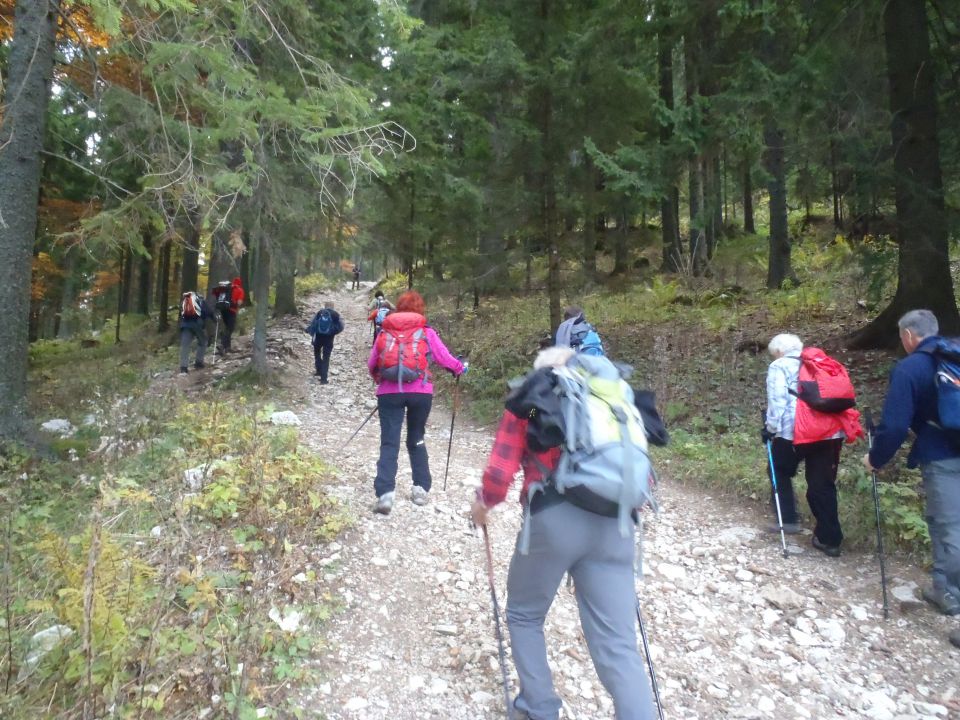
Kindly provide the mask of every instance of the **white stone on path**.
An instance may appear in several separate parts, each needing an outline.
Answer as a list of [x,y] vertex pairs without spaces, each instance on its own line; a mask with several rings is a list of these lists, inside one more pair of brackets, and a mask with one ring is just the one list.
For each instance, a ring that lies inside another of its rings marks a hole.
[[66,419],[59,418],[49,420],[43,423],[41,427],[44,431],[57,434],[62,437],[72,435],[75,431],[75,427]]
[[344,706],[345,710],[354,712],[366,709],[369,704],[365,698],[355,697],[349,700]]
[[302,424],[300,419],[296,414],[291,411],[279,411],[272,414],[270,418],[271,424],[278,426],[299,426]]

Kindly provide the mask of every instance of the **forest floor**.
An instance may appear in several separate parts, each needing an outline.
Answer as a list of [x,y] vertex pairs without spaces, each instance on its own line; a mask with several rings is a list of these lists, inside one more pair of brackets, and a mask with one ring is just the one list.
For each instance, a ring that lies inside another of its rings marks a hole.
[[[796,555],[784,560],[777,537],[762,531],[769,520],[758,507],[698,486],[672,483],[670,467],[661,467],[660,514],[647,519],[643,544],[646,577],[637,581],[666,716],[672,718],[960,718],[960,652],[948,645],[946,634],[960,624],[917,603],[891,598],[891,619],[883,620],[878,566],[874,555],[848,551],[839,559],[827,558],[809,547],[809,531],[796,539]],[[347,322],[333,352],[329,386],[315,382],[309,340],[301,331],[318,300],[310,298],[302,317],[278,320],[272,335],[283,349],[282,383],[299,397],[289,409],[299,415],[301,440],[339,470],[330,489],[355,515],[353,526],[320,552],[318,580],[340,609],[325,627],[314,661],[322,681],[303,692],[298,705],[325,718],[407,719],[504,717],[483,542],[467,523],[467,512],[492,442],[492,429],[469,424],[464,411],[457,415],[448,486],[443,490],[443,469],[450,425],[450,392],[438,391],[427,431],[434,483],[429,504],[421,508],[410,503],[410,468],[401,452],[396,505],[391,516],[374,515],[372,482],[378,451],[378,423],[373,418],[347,447],[344,442],[376,405],[366,366],[371,334],[366,320],[367,291],[326,293]],[[596,678],[578,625],[575,598],[562,588],[547,620],[548,649],[566,718],[589,720],[613,717],[611,702]],[[508,502],[493,513],[490,530],[498,598],[505,605],[505,576],[521,516],[514,488]],[[915,598],[926,581],[921,570],[889,557],[890,587]],[[511,666],[511,696],[518,689]]]

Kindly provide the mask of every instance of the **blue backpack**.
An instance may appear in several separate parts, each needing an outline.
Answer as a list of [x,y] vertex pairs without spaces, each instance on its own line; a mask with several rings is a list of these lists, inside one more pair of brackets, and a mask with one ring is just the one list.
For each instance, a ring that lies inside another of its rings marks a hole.
[[315,326],[315,335],[328,335],[332,334],[334,324],[332,314],[329,309],[326,308],[318,312],[314,322]]
[[600,336],[595,329],[590,323],[584,321],[576,324],[573,329],[571,335],[571,347],[575,349],[578,353],[599,357],[606,357]]
[[960,339],[950,339],[944,338],[939,340],[931,351],[923,350],[933,357],[936,362],[935,384],[937,389],[937,401],[940,427],[960,440]]

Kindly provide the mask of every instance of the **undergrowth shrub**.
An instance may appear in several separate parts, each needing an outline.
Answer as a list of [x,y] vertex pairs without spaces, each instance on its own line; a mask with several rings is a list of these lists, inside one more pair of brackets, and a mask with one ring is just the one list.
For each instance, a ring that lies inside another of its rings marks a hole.
[[[331,470],[297,444],[296,432],[268,424],[271,407],[260,408],[238,397],[188,403],[176,396],[158,396],[109,408],[110,449],[74,461],[44,460],[11,450],[0,459],[0,508],[10,520],[4,532],[4,627],[10,635],[0,659],[0,685],[10,677],[10,692],[0,693],[0,715],[11,718],[72,717],[160,718],[198,715],[204,707],[216,715],[242,718],[299,716],[300,709],[287,704],[278,684],[307,677],[314,641],[311,630],[334,610],[331,599],[315,590],[312,549],[338,534],[351,520],[323,488]],[[36,630],[57,625],[68,629],[38,662],[28,662]],[[202,488],[192,491],[183,484],[187,468],[202,474]],[[298,622],[280,627],[291,612]]]

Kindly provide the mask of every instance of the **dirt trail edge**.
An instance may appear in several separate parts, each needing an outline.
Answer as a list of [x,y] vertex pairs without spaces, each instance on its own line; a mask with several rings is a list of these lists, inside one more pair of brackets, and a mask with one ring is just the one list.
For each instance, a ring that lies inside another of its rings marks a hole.
[[[894,598],[890,621],[882,620],[878,568],[872,554],[848,553],[834,561],[809,548],[809,535],[796,538],[801,555],[783,560],[777,538],[758,531],[763,520],[754,509],[664,480],[660,487],[661,513],[646,520],[643,546],[646,577],[638,583],[667,718],[673,720],[703,718],[872,718],[876,719],[959,718],[960,653],[949,646],[945,635],[959,623],[919,607],[904,611]],[[366,290],[331,294],[347,325],[332,355],[329,386],[320,385],[312,376],[312,353],[302,328],[319,303],[309,302],[303,318],[276,323],[281,343],[298,350],[285,358],[285,370],[309,385],[304,406],[292,408],[302,420],[301,439],[340,470],[332,491],[358,517],[354,526],[326,548],[317,576],[341,609],[325,628],[326,642],[317,660],[324,680],[299,701],[308,716],[336,719],[467,719],[505,717],[481,538],[467,527],[466,513],[492,441],[491,430],[472,426],[458,414],[447,493],[441,489],[449,426],[449,397],[437,395],[426,434],[435,484],[427,507],[410,503],[411,475],[402,447],[395,510],[387,517],[372,514],[373,482],[380,427],[375,416],[347,448],[343,444],[375,406],[374,389],[365,369],[370,345]],[[562,717],[589,720],[613,717],[612,707],[593,670],[578,625],[575,598],[563,588],[551,610],[546,631],[556,684],[565,704]],[[494,512],[490,530],[496,566],[497,592],[504,605],[507,566],[521,518],[514,488],[509,501]],[[891,587],[902,593],[924,578],[916,569],[891,563]],[[511,694],[517,691],[511,666]]]

